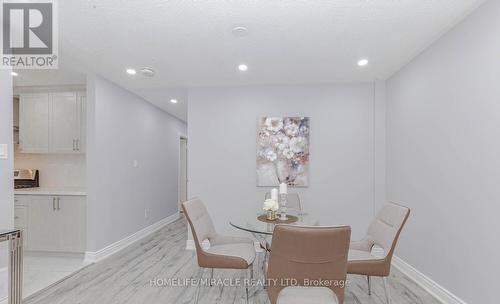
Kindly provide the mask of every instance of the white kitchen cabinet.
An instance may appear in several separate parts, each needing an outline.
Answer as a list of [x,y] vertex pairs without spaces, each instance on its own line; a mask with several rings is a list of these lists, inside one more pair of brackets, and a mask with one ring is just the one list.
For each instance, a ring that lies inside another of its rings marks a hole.
[[49,94],[23,94],[20,96],[19,113],[19,151],[23,153],[49,153]]
[[85,95],[81,92],[72,91],[68,92],[61,92],[34,94],[20,94],[19,126],[20,138],[20,153],[84,153],[85,142],[84,140],[86,132]]
[[61,228],[60,239],[60,251],[67,252],[85,252],[86,248],[86,202],[84,197],[74,196],[58,196],[57,209],[58,224]]
[[19,205],[16,203],[14,211],[15,216],[14,219],[14,227],[23,231],[24,236],[23,239],[23,245],[26,249],[28,234],[27,236],[28,215],[28,209],[27,205]]
[[65,252],[70,253],[83,253],[86,249],[86,198],[82,196],[32,195],[16,195],[16,202],[15,215],[18,219],[19,226],[25,221],[26,223],[23,228],[27,237],[25,248],[30,251]]
[[40,251],[59,251],[60,243],[58,219],[55,206],[55,197],[49,196],[32,196],[29,201],[28,206],[28,227],[26,228],[28,232],[28,239],[27,250]]
[[77,152],[77,141],[80,140],[80,104],[76,92],[68,92],[64,93],[54,93],[50,94],[49,113],[50,132],[49,133],[49,151],[52,153],[72,153]]

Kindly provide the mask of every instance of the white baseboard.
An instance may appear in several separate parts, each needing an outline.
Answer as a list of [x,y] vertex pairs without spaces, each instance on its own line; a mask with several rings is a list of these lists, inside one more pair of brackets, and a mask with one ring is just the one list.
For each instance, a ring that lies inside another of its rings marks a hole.
[[4,268],[0,268],[0,304],[6,303],[7,302],[8,290],[8,268],[6,267],[2,267]]
[[416,283],[433,296],[440,301],[445,304],[467,304],[467,303],[431,279],[400,258],[395,255],[392,260],[392,265]]
[[194,241],[192,240],[188,240],[190,239],[186,240],[186,245],[185,250],[194,250],[195,248]]
[[85,252],[85,262],[94,263],[99,261],[117,252],[144,238],[176,220],[181,216],[178,212],[157,222],[147,227],[112,244],[98,251],[94,252]]
[[[195,245],[194,240],[189,240],[189,238],[186,242],[186,250],[195,250]],[[260,243],[258,242],[254,242],[255,250],[257,252],[263,252],[263,250],[260,246]],[[205,249],[209,248],[210,246],[209,242],[207,241],[206,241],[202,243],[202,247]]]
[[[195,250],[195,245],[194,240],[192,240],[188,239],[187,241],[186,239],[186,250]],[[203,248],[205,249],[209,247],[208,242],[205,241],[202,245]]]

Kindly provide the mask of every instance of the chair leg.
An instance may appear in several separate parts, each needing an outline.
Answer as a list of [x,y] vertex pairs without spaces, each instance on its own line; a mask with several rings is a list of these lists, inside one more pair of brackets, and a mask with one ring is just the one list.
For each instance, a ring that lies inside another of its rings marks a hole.
[[391,298],[388,284],[387,279],[387,277],[383,277],[383,282],[387,304],[391,304]]
[[371,296],[371,277],[369,276],[367,276],[368,290],[368,295]]
[[[247,270],[249,271],[249,274],[247,274],[248,282],[249,284],[252,283],[254,275],[253,266],[252,264]],[[246,304],[249,304],[249,287],[248,283],[245,287],[246,300]]]
[[262,271],[264,275],[266,274],[265,271],[265,266],[268,260],[269,254],[269,253],[267,249],[264,249],[264,257],[262,263]]
[[249,304],[249,294],[248,287],[245,287],[246,299],[246,304]]

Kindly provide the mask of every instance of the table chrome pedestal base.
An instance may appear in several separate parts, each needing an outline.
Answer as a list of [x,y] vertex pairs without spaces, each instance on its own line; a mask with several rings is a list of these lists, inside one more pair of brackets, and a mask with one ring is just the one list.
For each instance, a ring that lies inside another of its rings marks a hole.
[[8,296],[8,304],[22,304],[23,266],[23,238],[22,231],[16,229],[14,230],[4,231],[0,231],[0,242],[7,241],[9,242],[9,263],[8,267],[9,271]]

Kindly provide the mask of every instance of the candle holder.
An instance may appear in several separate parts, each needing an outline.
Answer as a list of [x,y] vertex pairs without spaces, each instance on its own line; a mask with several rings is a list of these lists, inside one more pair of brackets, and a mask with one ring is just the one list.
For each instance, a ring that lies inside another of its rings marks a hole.
[[285,193],[281,193],[280,196],[280,220],[284,221],[288,220],[287,213],[287,194]]
[[273,221],[277,219],[277,215],[276,211],[272,210],[267,210],[266,215],[266,219],[272,221]]

